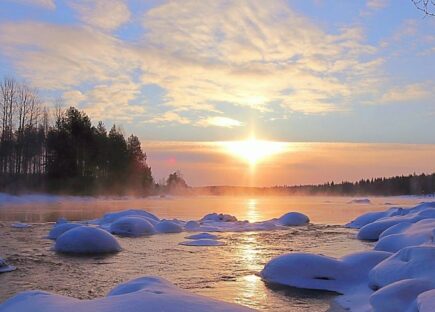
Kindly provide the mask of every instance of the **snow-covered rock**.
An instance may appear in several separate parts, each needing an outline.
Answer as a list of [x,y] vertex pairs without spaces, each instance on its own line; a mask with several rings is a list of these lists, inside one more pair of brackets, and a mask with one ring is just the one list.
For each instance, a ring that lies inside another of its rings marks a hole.
[[207,221],[216,222],[236,222],[237,220],[238,219],[234,216],[228,214],[224,214],[220,213],[221,214],[215,213],[210,213],[212,214],[208,214],[201,219],[200,221],[203,222],[209,222]]
[[11,224],[12,229],[13,228],[17,228],[20,229],[27,228],[31,227],[31,225],[26,223],[18,222]]
[[301,213],[297,212],[290,212],[285,214],[278,219],[278,223],[281,225],[286,226],[294,226],[303,225],[309,223],[309,218],[305,215]]
[[164,220],[155,225],[155,229],[160,233],[179,233],[183,231],[183,228],[178,224],[172,221]]
[[362,215],[358,217],[354,220],[344,226],[351,228],[356,228],[358,229],[368,224],[378,220],[385,217],[393,216],[399,214],[402,209],[403,208],[395,208],[395,207],[386,211],[374,212],[369,212]]
[[101,254],[119,252],[121,248],[115,237],[109,233],[101,229],[87,226],[81,226],[68,230],[58,237],[55,244],[55,251],[60,253],[81,254]]
[[433,312],[433,310],[435,306],[435,289],[433,289],[422,293],[417,297],[417,301],[418,311],[421,312]]
[[0,257],[0,273],[4,273],[9,272],[16,270],[16,267],[8,264],[4,259]]
[[142,217],[148,219],[153,225],[161,220],[153,214],[150,213],[146,211],[142,210],[128,209],[130,210],[125,210],[117,212],[107,213],[99,220],[99,223],[102,224],[112,223],[121,218],[126,217]]
[[155,233],[155,229],[153,225],[148,218],[133,216],[122,217],[115,220],[110,226],[109,231],[110,233],[122,236],[127,236],[136,237],[145,235],[149,235]]
[[389,217],[379,219],[362,227],[359,231],[357,237],[362,240],[378,240],[380,235],[386,230],[394,225],[406,222],[410,223],[414,223],[419,221],[425,219],[435,218],[435,208],[427,208],[427,209],[412,211],[404,215],[397,215]]
[[184,237],[187,239],[197,240],[198,239],[218,239],[218,237],[219,236],[208,233],[197,233],[199,234],[195,234],[188,236]]
[[[374,311],[390,312],[405,311],[420,311],[417,306],[417,298],[420,294],[432,289],[435,287],[435,282],[427,280],[417,279],[406,279],[390,284],[371,295],[370,299],[370,303]],[[431,307],[435,309],[435,306]]]
[[225,243],[214,239],[199,239],[195,240],[192,240],[186,241],[179,243],[180,245],[191,246],[221,246],[225,245]]
[[193,294],[178,288],[169,282],[161,278],[153,277],[142,277],[120,285],[116,287],[110,292],[108,296],[91,300],[82,300],[41,291],[29,291],[20,293],[0,304],[0,312],[25,312],[29,311],[36,312],[117,312],[121,311],[142,312],[154,312],[158,311],[173,312],[183,311],[196,312],[243,312],[254,311],[244,306],[224,302],[198,295]]
[[74,228],[78,227],[83,226],[82,224],[72,223],[62,223],[60,224],[55,224],[55,225],[50,231],[47,237],[48,238],[54,240],[55,240],[61,235],[65,232]]
[[185,227],[186,230],[189,231],[193,231],[197,230],[200,226],[200,223],[196,221],[191,220],[191,221],[186,222]]
[[435,281],[435,246],[417,246],[413,247],[407,247],[402,249],[380,263],[371,270],[369,274],[370,287],[374,289],[378,289],[398,281],[408,279],[429,279]]
[[326,290],[338,292],[344,294],[349,292],[354,288],[360,285],[368,285],[368,272],[376,265],[390,256],[391,254],[387,252],[375,251],[368,251],[351,254],[340,259],[319,255],[303,253],[292,253],[279,256],[269,261],[261,272],[261,276],[267,283],[310,289]]
[[424,219],[414,223],[404,222],[393,226],[384,231],[380,236],[380,238],[375,247],[376,250],[382,250],[391,252],[395,252],[403,248],[411,246],[415,246],[434,243],[435,227],[435,219]]

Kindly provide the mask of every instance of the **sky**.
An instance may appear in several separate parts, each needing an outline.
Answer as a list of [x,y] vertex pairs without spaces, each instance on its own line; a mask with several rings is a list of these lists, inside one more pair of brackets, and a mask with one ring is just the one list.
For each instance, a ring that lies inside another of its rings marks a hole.
[[[83,109],[95,122],[101,120],[109,126],[114,123],[121,125],[126,133],[134,133],[140,137],[157,177],[177,168],[185,172],[194,184],[231,184],[227,175],[202,171],[213,157],[224,163],[219,149],[213,144],[207,145],[211,153],[179,152],[189,142],[200,147],[205,142],[240,140],[254,134],[261,139],[285,142],[322,142],[355,143],[346,145],[349,150],[369,144],[379,150],[390,148],[391,155],[396,155],[398,145],[402,146],[399,159],[406,159],[405,152],[413,144],[421,144],[430,150],[435,142],[433,125],[435,118],[435,17],[426,17],[408,0],[303,0],[233,0],[196,1],[124,0],[1,0],[0,5],[0,77],[12,76],[38,89],[40,96],[48,106],[58,102]],[[262,184],[328,181],[326,174],[313,177],[308,169],[291,178],[296,170],[281,160],[281,170],[287,177],[264,178]],[[432,169],[416,160],[413,168],[408,168],[405,160],[387,173],[398,174]],[[351,179],[357,170],[338,170],[337,179]],[[306,160],[302,166],[331,166],[330,162],[310,163]],[[166,155],[155,146],[162,142],[168,143]],[[373,174],[380,173],[387,167],[377,164]],[[199,165],[192,169],[189,164],[194,160]],[[372,174],[366,164],[365,175]],[[176,142],[179,146],[168,155]],[[232,157],[235,166],[239,159]]]

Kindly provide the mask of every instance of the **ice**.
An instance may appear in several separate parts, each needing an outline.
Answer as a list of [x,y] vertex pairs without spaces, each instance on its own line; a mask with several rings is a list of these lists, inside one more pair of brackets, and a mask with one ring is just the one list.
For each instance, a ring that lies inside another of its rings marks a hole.
[[191,246],[221,246],[225,245],[225,243],[214,239],[199,239],[195,240],[192,240],[186,241],[179,243],[180,245]]
[[89,300],[82,300],[41,291],[29,291],[20,293],[0,304],[0,312],[74,312],[78,311],[83,312],[117,312],[121,311],[148,312],[162,311],[171,312],[185,311],[198,312],[208,311],[211,312],[237,312],[254,311],[249,308],[193,294],[178,288],[169,282],[161,278],[155,277],[142,277],[117,286],[105,297]]
[[31,227],[31,225],[26,223],[17,222],[10,225],[12,226],[10,227],[15,228],[21,228],[19,229],[27,228]]
[[128,216],[119,218],[114,222],[110,225],[109,230],[110,233],[122,236],[127,236],[136,237],[140,236],[153,234],[155,233],[155,229],[152,223],[145,217]]
[[0,273],[4,273],[9,272],[16,270],[16,267],[11,265],[8,265],[6,261],[2,258],[0,256]]
[[55,225],[50,231],[47,237],[48,238],[54,240],[55,240],[61,235],[65,232],[77,227],[83,226],[82,224],[72,223],[62,223],[58,224],[55,224]]
[[55,245],[55,252],[74,254],[101,254],[119,252],[121,248],[115,237],[109,233],[101,229],[88,226],[81,226],[68,230],[57,238]]
[[194,240],[199,239],[218,239],[218,237],[219,236],[208,233],[197,233],[199,234],[195,234],[185,237],[186,239],[190,239]]
[[295,212],[290,212],[286,214],[285,214],[278,219],[278,223],[281,225],[288,226],[294,226],[303,225],[309,223],[309,218],[305,215],[301,213]]
[[383,232],[380,236],[380,238],[375,247],[376,250],[381,250],[395,252],[403,248],[410,246],[415,246],[427,244],[431,244],[434,242],[435,226],[435,219],[426,219],[413,223],[405,222],[393,226]]
[[179,233],[183,231],[183,229],[180,225],[175,222],[166,220],[164,220],[156,224],[155,229],[156,227],[157,232],[162,233]]

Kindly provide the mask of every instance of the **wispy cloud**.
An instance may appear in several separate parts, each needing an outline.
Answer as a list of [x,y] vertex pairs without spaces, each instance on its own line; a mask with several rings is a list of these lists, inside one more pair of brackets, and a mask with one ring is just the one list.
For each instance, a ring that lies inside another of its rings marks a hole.
[[381,97],[380,102],[383,103],[413,102],[426,100],[432,97],[435,85],[426,83],[417,83],[395,88],[390,89]]
[[243,125],[243,123],[235,119],[219,116],[215,116],[213,117],[209,117],[199,120],[196,124],[203,127],[207,127],[212,126],[228,128],[239,127]]
[[53,0],[9,0],[18,3],[26,4],[30,5],[37,6],[52,10],[56,8],[55,1]]

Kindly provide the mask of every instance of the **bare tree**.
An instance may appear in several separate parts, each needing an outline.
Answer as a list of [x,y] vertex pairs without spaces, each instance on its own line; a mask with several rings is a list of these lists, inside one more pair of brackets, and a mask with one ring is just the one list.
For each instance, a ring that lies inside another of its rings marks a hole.
[[435,0],[411,0],[417,9],[425,13],[425,15],[435,16]]

